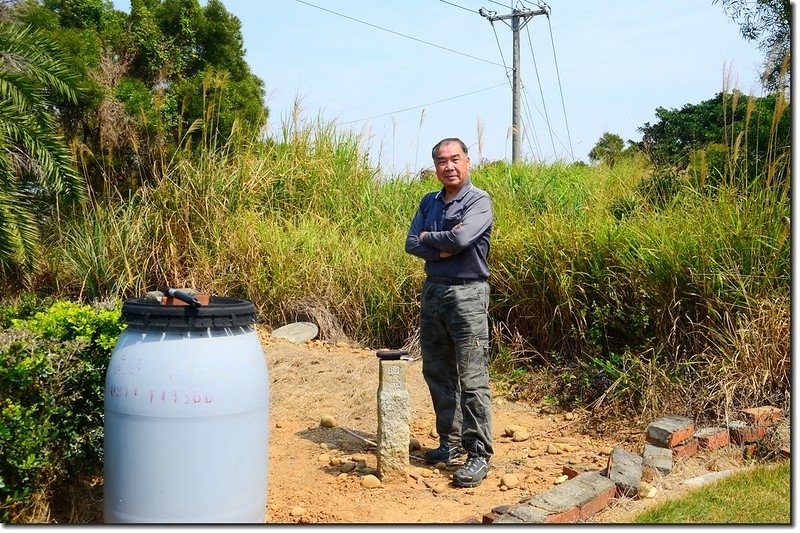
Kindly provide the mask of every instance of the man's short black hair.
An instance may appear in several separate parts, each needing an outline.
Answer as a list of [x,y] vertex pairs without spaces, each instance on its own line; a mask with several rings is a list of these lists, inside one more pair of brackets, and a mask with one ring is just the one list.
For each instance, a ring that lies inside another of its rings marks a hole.
[[442,146],[453,143],[458,143],[462,150],[465,155],[468,155],[468,151],[467,147],[463,141],[458,138],[445,138],[440,141],[433,147],[432,152],[432,159],[436,160],[436,153]]

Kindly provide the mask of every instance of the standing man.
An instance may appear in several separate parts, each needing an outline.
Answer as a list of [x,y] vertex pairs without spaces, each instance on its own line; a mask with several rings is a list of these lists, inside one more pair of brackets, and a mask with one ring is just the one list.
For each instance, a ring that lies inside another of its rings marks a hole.
[[433,147],[432,153],[436,174],[444,188],[424,196],[410,226],[405,247],[407,252],[425,260],[426,279],[421,296],[420,340],[423,362],[423,375],[429,388],[436,417],[436,427],[440,440],[439,447],[425,453],[426,462],[433,464],[440,462],[450,464],[466,450],[468,457],[462,468],[458,469],[453,476],[454,485],[462,487],[475,487],[485,478],[493,452],[491,430],[491,403],[488,372],[488,308],[489,294],[487,257],[493,220],[490,196],[469,181],[470,161],[466,145],[458,138],[445,138]]

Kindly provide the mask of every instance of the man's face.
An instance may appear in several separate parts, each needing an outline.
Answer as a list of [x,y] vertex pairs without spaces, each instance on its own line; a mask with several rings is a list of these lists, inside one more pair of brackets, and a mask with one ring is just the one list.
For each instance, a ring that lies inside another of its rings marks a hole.
[[466,180],[468,176],[470,161],[469,157],[463,152],[459,143],[453,142],[441,146],[438,150],[434,159],[437,177],[448,192],[454,192],[460,189]]

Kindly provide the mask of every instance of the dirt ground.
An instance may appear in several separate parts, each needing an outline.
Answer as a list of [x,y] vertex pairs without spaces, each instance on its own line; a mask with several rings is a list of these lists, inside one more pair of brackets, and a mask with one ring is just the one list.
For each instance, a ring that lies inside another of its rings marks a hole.
[[[362,477],[378,467],[376,456],[378,361],[374,350],[318,342],[295,344],[260,332],[270,375],[270,426],[268,512],[268,523],[379,524],[454,523],[477,519],[495,507],[514,503],[554,486],[566,463],[590,464],[600,470],[606,466],[611,449],[618,445],[639,453],[644,441],[641,431],[630,430],[614,436],[591,436],[580,431],[584,413],[549,412],[547,407],[509,401],[497,394],[493,398],[493,430],[495,453],[487,479],[475,489],[456,488],[450,481],[454,469],[437,470],[421,461],[425,450],[438,446],[438,440],[430,435],[435,422],[429,394],[421,373],[421,361],[410,362],[407,377],[411,416],[411,438],[419,441],[422,449],[412,451],[409,479],[370,489],[361,486]],[[594,522],[627,523],[637,512],[686,490],[681,481],[707,472],[741,467],[737,454],[732,451],[698,455],[677,465],[672,474],[652,482],[658,494],[647,500],[621,498],[593,518]],[[531,438],[520,443],[503,436],[505,428],[514,425],[526,427]],[[501,487],[500,478],[506,473],[516,474],[520,484],[513,488]],[[338,463],[360,463],[366,467],[343,473]],[[327,415],[336,418],[336,427],[321,427],[320,420]]]

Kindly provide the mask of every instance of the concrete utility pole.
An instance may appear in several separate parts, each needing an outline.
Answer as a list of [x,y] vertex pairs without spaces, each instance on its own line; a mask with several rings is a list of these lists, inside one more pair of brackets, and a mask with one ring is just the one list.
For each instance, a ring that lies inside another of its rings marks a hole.
[[522,10],[512,9],[512,13],[507,15],[498,15],[483,8],[478,9],[479,14],[491,22],[511,19],[511,25],[513,37],[513,71],[512,120],[512,165],[521,162],[521,135],[520,102],[521,83],[520,72],[520,49],[519,32],[534,15],[549,15],[549,7],[546,6],[536,10]]

